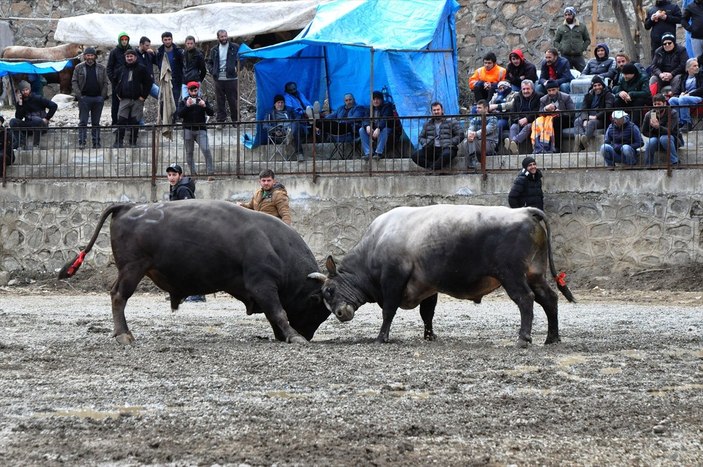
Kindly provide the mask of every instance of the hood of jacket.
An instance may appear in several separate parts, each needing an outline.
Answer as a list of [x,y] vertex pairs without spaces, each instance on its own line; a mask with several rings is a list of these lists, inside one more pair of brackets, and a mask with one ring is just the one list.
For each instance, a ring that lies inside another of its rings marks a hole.
[[597,54],[597,50],[598,48],[602,48],[605,50],[606,54],[603,60],[605,60],[609,58],[609,48],[607,44],[603,43],[597,43],[594,49],[594,57],[599,60],[600,60]]
[[194,194],[195,192],[195,182],[193,178],[185,176],[187,177],[182,177],[175,187],[176,189],[180,186],[185,186],[189,188]]
[[126,36],[128,39],[128,44],[125,48],[125,49],[130,48],[129,43],[129,39],[131,39],[128,33],[124,31],[122,31],[118,33],[117,38],[117,47],[122,47],[120,42],[120,38],[124,36]]
[[515,49],[510,52],[509,57],[512,55],[515,55],[520,59],[521,63],[524,63],[524,55],[521,49]]

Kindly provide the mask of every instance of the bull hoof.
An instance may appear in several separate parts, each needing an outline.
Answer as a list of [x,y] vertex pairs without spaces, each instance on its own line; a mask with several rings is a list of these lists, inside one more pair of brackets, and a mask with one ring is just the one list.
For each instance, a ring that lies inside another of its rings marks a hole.
[[523,338],[518,338],[517,342],[516,343],[516,347],[519,348],[524,349],[528,348],[528,347],[531,342],[528,341]]
[[547,345],[556,344],[561,342],[561,340],[559,336],[553,337],[555,336],[547,336],[547,339],[546,339],[544,344]]
[[384,336],[378,336],[375,340],[374,342],[377,344],[385,344],[389,342],[389,338]]
[[130,331],[129,333],[125,333],[115,336],[115,338],[119,344],[124,345],[130,345],[132,344],[136,341]]
[[306,339],[299,335],[295,335],[288,338],[288,342],[294,344],[308,344],[308,342]]
[[424,336],[424,340],[430,341],[434,341],[437,340],[437,336],[435,335],[433,331],[425,331]]

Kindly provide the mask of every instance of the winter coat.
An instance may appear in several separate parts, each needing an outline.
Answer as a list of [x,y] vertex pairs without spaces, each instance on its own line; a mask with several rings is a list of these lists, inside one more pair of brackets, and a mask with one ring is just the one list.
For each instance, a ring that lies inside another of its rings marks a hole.
[[618,94],[623,91],[627,92],[630,96],[633,102],[627,106],[632,106],[651,105],[651,94],[648,79],[637,72],[630,81],[625,80],[624,75],[621,74],[620,80],[612,90],[616,100],[614,105],[619,106],[624,104],[622,100],[619,98]]
[[596,116],[604,128],[606,126],[607,120],[608,109],[613,109],[615,98],[612,92],[608,88],[604,88],[600,95],[597,96],[592,89],[586,94],[583,101],[579,118],[581,121],[588,120],[590,116]]
[[616,64],[614,59],[609,56],[609,47],[604,43],[597,44],[595,49],[602,48],[605,50],[606,54],[604,58],[600,60],[594,49],[594,54],[595,58],[589,60],[582,72],[582,75],[598,75],[605,79],[607,78],[612,80],[615,76],[616,72]]
[[[541,97],[539,103],[539,111],[542,112],[544,111],[544,107],[549,104],[556,104],[557,110],[562,111],[571,111],[575,110],[575,105],[570,95],[566,93],[559,91],[556,96],[556,99],[552,99],[548,94]],[[573,115],[573,113],[567,115]]]
[[[207,128],[205,124],[207,120],[207,116],[214,116],[214,110],[211,105],[207,100],[198,97],[196,103],[189,106],[186,103],[190,96],[180,99],[179,101],[176,113],[178,117],[182,119],[183,128],[195,131],[206,130]],[[200,106],[199,103],[201,100],[205,102],[205,107]]]
[[186,84],[191,81],[202,82],[207,75],[207,71],[204,54],[199,50],[195,48],[191,50],[184,50],[183,62],[182,83]]
[[625,121],[622,127],[619,126],[614,123],[610,124],[605,132],[604,143],[613,147],[616,152],[620,153],[623,145],[628,145],[635,149],[643,146],[643,141],[639,128],[626,117]]
[[[526,117],[529,124],[536,119],[540,104],[540,99],[542,96],[538,92],[534,92],[529,98],[525,98],[521,93],[516,93],[516,95],[512,102],[511,106],[505,108],[505,110],[514,114],[511,116],[510,123],[517,123],[521,118]],[[500,106],[498,110],[503,110]]]
[[22,104],[16,104],[15,119],[24,120],[32,117],[37,118],[50,120],[58,109],[58,105],[54,102],[42,96],[30,93],[28,97],[22,97]]
[[565,21],[557,28],[553,44],[561,55],[574,56],[582,55],[588,48],[591,42],[589,33],[587,27],[579,22],[576,18],[571,26]]
[[243,207],[271,215],[280,219],[290,226],[292,222],[290,214],[288,194],[284,186],[277,182],[270,191],[264,191],[262,187],[256,191],[251,200],[247,203],[242,204]]
[[[570,70],[570,63],[566,58],[559,56],[556,62],[553,66],[556,73],[556,80],[559,85],[572,81],[574,78]],[[546,60],[542,60],[541,65],[541,69],[539,83],[543,85],[550,79],[549,68],[551,68],[547,65]]]
[[[678,129],[679,121],[677,112],[669,106],[665,106],[663,107],[656,107],[646,113],[643,122],[641,132],[645,137],[658,137],[666,135],[678,136]],[[656,128],[651,125],[651,118],[654,113],[656,113],[657,120],[659,121],[659,128]]]
[[419,136],[419,140],[420,147],[430,146],[434,146],[437,138],[440,147],[445,148],[449,147],[456,148],[462,140],[464,136],[461,126],[458,121],[451,119],[440,117],[441,121],[438,135],[436,130],[435,119],[432,118],[424,124]]
[[[75,67],[72,77],[72,94],[78,101],[82,96],[82,91],[85,84],[88,66],[84,61]],[[97,82],[97,83],[101,96],[105,99],[107,99],[108,93],[108,80],[106,67],[99,63],[94,64]]]
[[[237,79],[237,64],[239,45],[229,41],[228,46],[225,72],[228,79]],[[212,47],[207,62],[207,68],[212,77],[215,81],[219,81],[219,68],[220,64],[219,47],[219,43],[218,43]]]
[[672,52],[665,52],[663,46],[656,49],[651,65],[652,75],[658,77],[663,72],[671,72],[674,76],[685,73],[685,65],[689,57],[685,47],[681,46],[677,44]]
[[524,59],[523,52],[519,49],[515,49],[511,51],[510,55],[516,54],[521,60],[520,66],[515,67],[510,61],[506,68],[506,80],[511,83],[512,86],[520,87],[523,79],[528,79],[536,83],[538,78],[535,65]]
[[195,199],[195,181],[189,177],[182,177],[180,181],[174,186],[170,186],[169,191],[169,201],[191,199]]
[[474,131],[476,134],[476,138],[485,140],[491,142],[497,142],[498,136],[497,117],[490,115],[486,115],[486,119],[485,134],[483,127],[483,119],[481,115],[477,115],[469,119],[468,131]]
[[[695,88],[687,94],[691,96],[703,97],[703,72],[699,72],[694,76],[695,80]],[[689,77],[688,73],[687,73],[681,77],[683,78],[677,83],[678,85],[674,88],[672,88],[672,92],[674,96],[678,96],[686,90],[686,82]]]
[[681,23],[684,29],[691,33],[691,37],[695,39],[703,39],[703,3],[699,0],[691,3],[684,9]]
[[122,74],[114,90],[120,99],[137,99],[141,97],[145,100],[149,95],[153,83],[153,79],[142,65],[136,61],[130,65],[125,64]]
[[[652,48],[660,47],[661,43],[661,38],[665,33],[670,33],[676,36],[676,26],[681,23],[682,17],[682,13],[680,8],[677,4],[667,0],[655,2],[655,5],[649,8],[644,22],[645,29],[650,30]],[[654,22],[651,19],[652,15],[659,10],[664,10],[667,15],[666,20]]]
[[[393,126],[392,120],[394,116],[394,104],[387,102],[382,102],[378,108],[374,107],[372,109],[374,116],[373,125],[373,129],[382,129]],[[371,125],[371,120],[368,118],[362,122],[362,128]]]
[[154,67],[156,58],[154,53],[147,52],[143,52],[137,48],[135,51],[137,54],[137,62],[143,66],[144,66],[147,71],[153,79],[154,73]]
[[[172,44],[174,61],[171,66],[172,82],[178,85],[185,84],[183,80],[184,50],[174,44]],[[155,62],[156,66],[161,70],[163,61],[163,57],[168,54],[162,44],[157,50]]]
[[118,35],[118,45],[110,52],[106,69],[108,77],[114,86],[119,80],[121,76],[121,72],[125,65],[124,51],[132,47],[128,44],[124,48],[119,41],[120,37],[129,36],[124,32],[120,32]]
[[542,172],[538,169],[534,175],[529,173],[526,169],[522,169],[516,178],[510,191],[508,197],[510,208],[533,207],[543,210]]

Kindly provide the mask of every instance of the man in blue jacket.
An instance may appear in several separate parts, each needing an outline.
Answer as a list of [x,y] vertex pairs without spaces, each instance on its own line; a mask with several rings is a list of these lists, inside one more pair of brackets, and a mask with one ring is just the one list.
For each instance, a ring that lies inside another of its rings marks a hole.
[[549,48],[545,53],[545,57],[541,63],[541,73],[536,88],[537,92],[542,95],[546,94],[545,83],[550,80],[556,81],[559,85],[559,91],[566,93],[571,93],[571,88],[570,83],[574,78],[570,70],[570,63],[566,58],[560,57],[556,48]]
[[616,162],[628,165],[636,165],[638,158],[637,149],[643,145],[642,137],[638,126],[631,122],[627,113],[621,110],[617,110],[612,113],[612,122],[606,131],[603,144],[600,149],[601,154],[607,166],[614,167]]
[[362,126],[359,130],[364,155],[363,156],[364,161],[368,162],[370,155],[372,142],[376,140],[376,144],[373,159],[378,161],[383,155],[386,143],[392,131],[393,107],[391,103],[384,102],[383,94],[379,91],[374,91],[372,95],[372,111],[373,119],[368,119],[362,122]]

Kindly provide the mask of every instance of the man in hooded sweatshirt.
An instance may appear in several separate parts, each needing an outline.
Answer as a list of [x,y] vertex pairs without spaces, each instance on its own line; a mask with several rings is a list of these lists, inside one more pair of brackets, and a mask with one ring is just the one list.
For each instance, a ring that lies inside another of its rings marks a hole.
[[276,181],[274,172],[270,169],[264,169],[259,175],[260,188],[254,194],[251,200],[246,203],[237,203],[242,207],[272,215],[279,218],[288,225],[292,224],[290,213],[288,194],[284,186],[280,183]]
[[614,58],[609,57],[609,47],[604,43],[598,43],[595,48],[594,53],[594,57],[587,62],[581,73],[583,75],[588,75],[592,76],[597,75],[607,82],[614,84],[612,81],[616,74],[616,63]]
[[631,109],[632,119],[635,123],[640,124],[642,113],[641,107],[650,106],[652,102],[650,89],[646,77],[641,76],[640,71],[635,64],[629,63],[622,67],[619,81],[612,90],[615,97],[614,108],[626,108]]
[[139,128],[138,123],[143,117],[144,102],[149,95],[153,81],[145,67],[138,63],[136,51],[129,49],[125,53],[125,65],[116,86],[113,90],[117,95],[119,100],[118,121],[118,129],[113,148],[122,148],[126,127],[131,125],[130,134],[130,144],[136,147]]
[[535,65],[524,58],[524,55],[521,49],[513,49],[509,55],[509,62],[506,68],[506,79],[511,85],[513,91],[520,91],[522,81],[526,79],[536,82],[538,79]]
[[553,43],[562,56],[568,60],[572,68],[578,70],[583,70],[586,64],[583,54],[588,48],[591,42],[589,33],[586,25],[581,24],[576,17],[576,9],[573,7],[567,7],[564,11],[564,23],[557,28]]
[[532,157],[528,156],[523,159],[522,164],[523,169],[518,174],[509,193],[508,200],[511,208],[529,207],[533,207],[544,210],[543,200],[542,179],[542,173],[537,167],[536,160]]
[[129,43],[130,37],[125,31],[118,34],[118,45],[110,52],[107,67],[107,74],[112,86],[111,105],[111,125],[117,125],[118,121],[119,100],[116,91],[117,85],[122,75],[122,71],[125,66],[125,61],[124,52],[131,48]]

